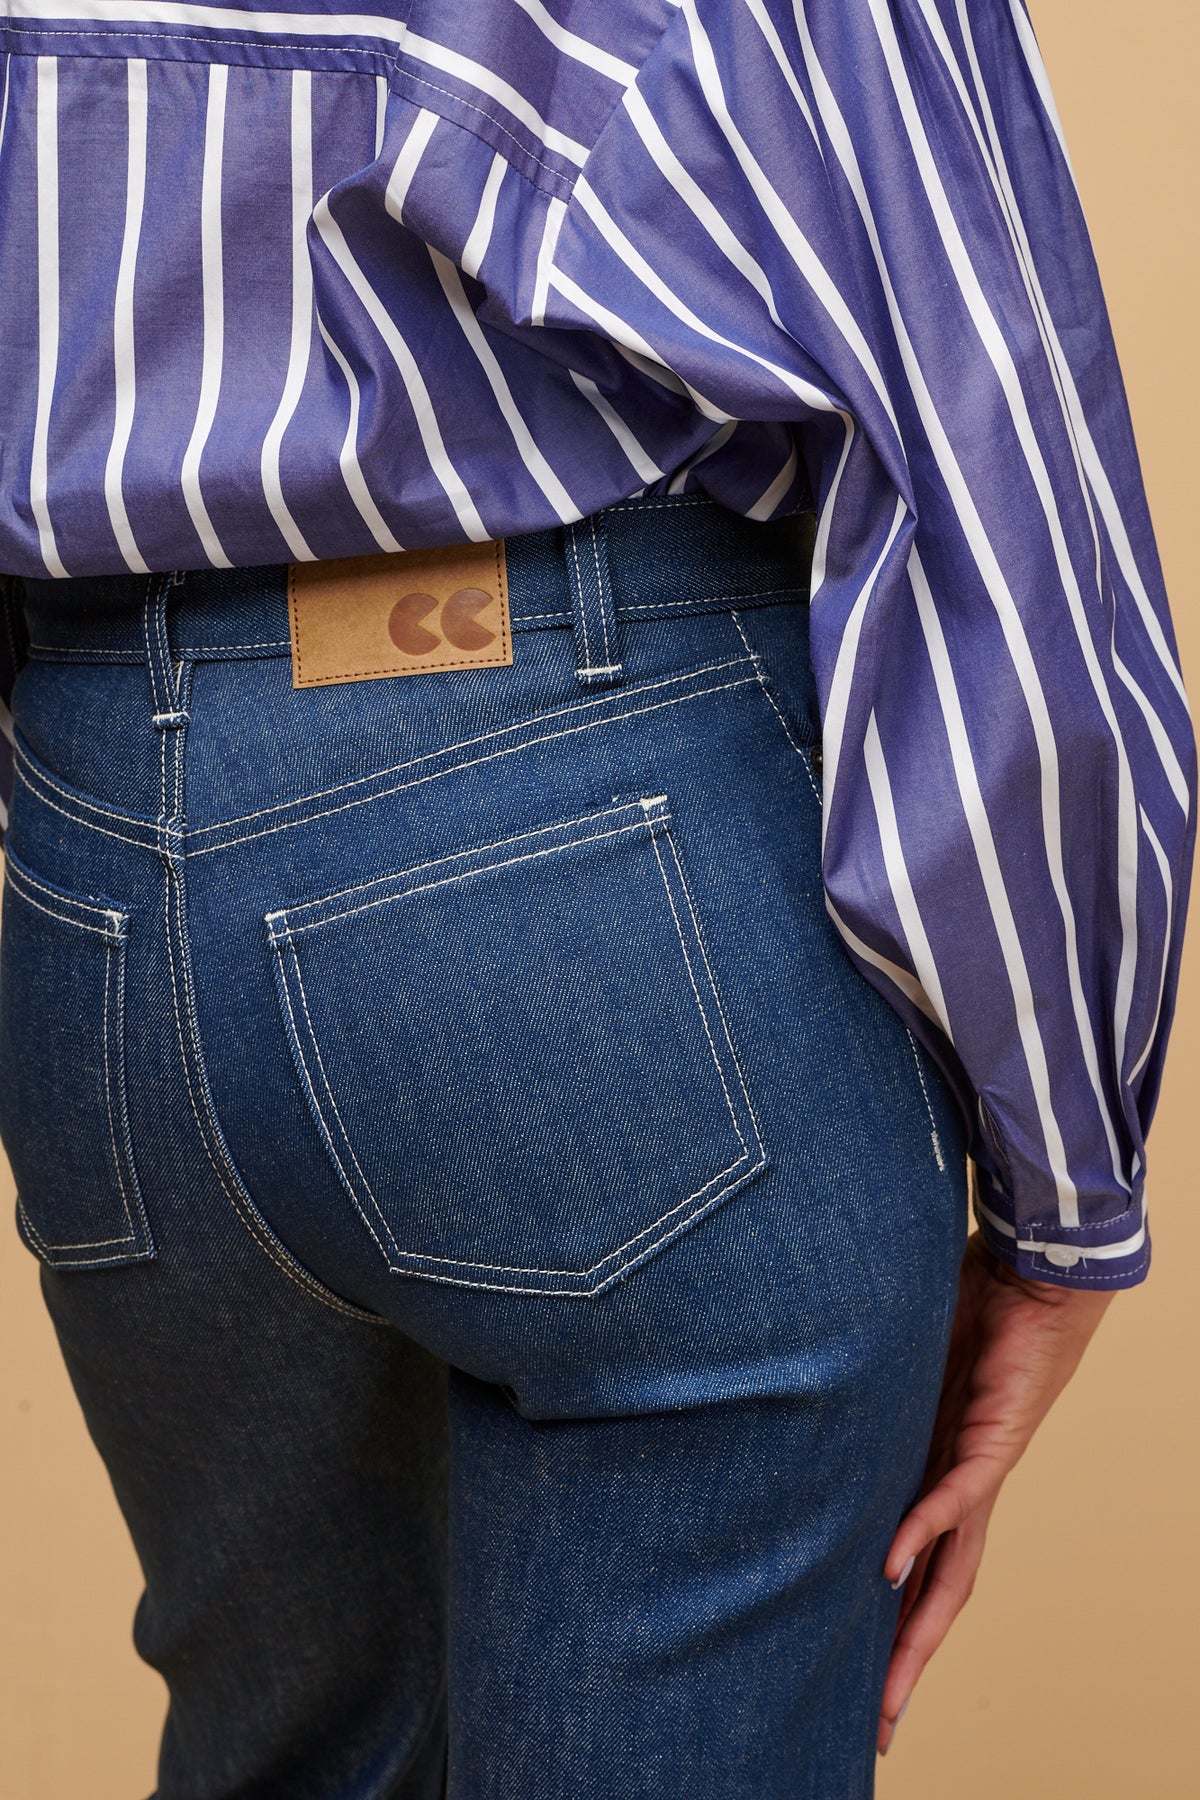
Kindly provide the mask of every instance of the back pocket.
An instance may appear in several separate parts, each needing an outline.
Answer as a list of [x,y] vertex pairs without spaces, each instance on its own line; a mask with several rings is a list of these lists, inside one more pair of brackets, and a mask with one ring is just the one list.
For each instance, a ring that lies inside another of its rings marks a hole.
[[97,1268],[148,1259],[155,1253],[140,1194],[129,1135],[124,1074],[124,985],[129,916],[119,909],[68,895],[35,877],[7,853],[0,952],[0,1132],[17,1180],[19,1228],[26,1243],[42,1260],[56,1267]]
[[674,1239],[764,1166],[764,1154],[669,826],[666,799],[659,795],[429,863],[267,917],[283,1016],[300,1082],[339,1180],[393,1271],[466,1286],[569,1297],[593,1296]]

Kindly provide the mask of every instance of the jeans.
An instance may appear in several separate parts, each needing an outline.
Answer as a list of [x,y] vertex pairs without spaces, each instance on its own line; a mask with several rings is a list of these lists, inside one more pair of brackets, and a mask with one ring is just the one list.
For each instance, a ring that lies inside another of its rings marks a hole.
[[[0,1127],[62,1351],[146,1573],[134,1641],[171,1693],[158,1775],[160,1800],[857,1800],[872,1793],[876,1718],[899,1601],[880,1569],[895,1526],[919,1489],[944,1364],[966,1224],[964,1131],[949,1085],[844,953],[822,901],[819,716],[808,650],[803,536],[797,521],[755,526],[700,499],[628,502],[580,525],[509,541],[513,665],[293,688],[285,568],[25,584],[28,655],[13,696],[21,764],[11,823],[0,968]],[[581,679],[583,643],[601,628],[610,651],[598,683]]]

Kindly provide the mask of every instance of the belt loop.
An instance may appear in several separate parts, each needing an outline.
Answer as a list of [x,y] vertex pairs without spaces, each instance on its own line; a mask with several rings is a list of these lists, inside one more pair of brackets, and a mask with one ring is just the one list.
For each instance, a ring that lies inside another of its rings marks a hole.
[[573,612],[577,679],[588,689],[619,685],[625,680],[621,661],[607,549],[604,513],[597,513],[564,527],[564,545]]
[[171,656],[167,626],[168,595],[178,579],[173,573],[150,576],[143,612],[143,629],[153,701],[153,723],[161,730],[175,729],[187,723],[187,713],[180,708],[180,678]]

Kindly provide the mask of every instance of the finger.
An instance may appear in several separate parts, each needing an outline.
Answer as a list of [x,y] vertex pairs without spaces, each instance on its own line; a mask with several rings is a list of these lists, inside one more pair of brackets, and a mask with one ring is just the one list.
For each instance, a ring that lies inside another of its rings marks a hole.
[[890,1720],[881,1717],[877,1735],[877,1750],[879,1755],[886,1755],[891,1746],[892,1740],[908,1705],[907,1698],[894,1719]]
[[[903,1597],[893,1640],[893,1649],[908,1614],[916,1603],[924,1586],[927,1571],[938,1549],[936,1541],[917,1555],[911,1572],[903,1583]],[[880,1755],[887,1754],[891,1739],[911,1696],[911,1690],[904,1697],[892,1718],[881,1710],[877,1734],[877,1750]],[[885,1702],[889,1697],[885,1685]]]
[[891,1582],[898,1583],[905,1574],[910,1557],[914,1559],[939,1538],[956,1531],[981,1507],[991,1511],[1006,1471],[994,1458],[977,1455],[960,1462],[915,1504],[899,1525],[884,1563],[883,1574]]
[[973,1590],[984,1547],[987,1519],[973,1517],[961,1530],[940,1541],[929,1568],[922,1591],[896,1635],[881,1703],[881,1719],[893,1722]]
[[895,1635],[897,1635],[907,1616],[916,1602],[923,1588],[928,1568],[936,1547],[933,1543],[915,1556],[912,1570],[902,1585],[902,1594]]

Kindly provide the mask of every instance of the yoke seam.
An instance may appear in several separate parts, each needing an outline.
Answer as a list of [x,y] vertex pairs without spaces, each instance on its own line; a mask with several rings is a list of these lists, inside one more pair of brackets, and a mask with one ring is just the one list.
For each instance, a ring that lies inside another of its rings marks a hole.
[[[277,802],[258,811],[183,831],[175,827],[190,857],[209,854],[267,835],[302,826],[481,764],[532,749],[574,734],[755,682],[754,657],[739,656],[622,693],[622,702],[682,684],[685,691],[668,699],[657,699],[592,716],[552,731],[539,730],[539,724],[615,705],[612,697],[577,702],[537,718],[524,719],[501,729],[347,781],[295,800]],[[138,848],[159,850],[162,832],[150,821],[112,809],[74,793],[57,783],[25,752],[19,749],[20,775],[44,805],[96,831]],[[211,843],[196,842],[240,824],[274,816],[279,822]],[[702,675],[747,667],[752,672],[705,686],[693,685]],[[343,794],[356,787],[369,790],[318,811],[300,811],[321,799]],[[380,787],[388,778],[431,762],[442,765]],[[455,758],[455,753],[478,745],[493,746],[474,758]],[[496,739],[514,733],[524,734],[517,743],[497,747]],[[68,804],[62,806],[37,789],[47,787]],[[121,823],[132,828],[127,833],[113,828]],[[297,816],[279,819],[280,813],[295,812]]]
[[683,685],[705,675],[719,673],[753,663],[753,656],[729,657],[628,689],[623,695],[573,701],[542,714],[519,720],[493,731],[480,733],[402,762],[313,791],[294,800],[282,802],[196,828],[191,835],[200,836],[333,796],[355,786],[360,786],[414,769],[425,763],[451,756],[456,752],[495,741],[499,737],[536,728],[542,724],[584,711],[596,711],[666,687]]
[[755,677],[748,675],[735,680],[692,691],[673,698],[571,726],[556,732],[544,734],[504,748],[491,750],[477,757],[451,763],[445,767],[342,802],[319,812],[313,812],[228,839],[189,850],[192,857],[220,852],[260,837],[304,826],[389,796],[503,757],[526,752],[561,738],[622,721],[649,711],[660,710],[732,688],[751,685]]

